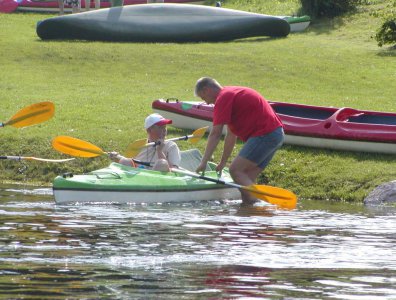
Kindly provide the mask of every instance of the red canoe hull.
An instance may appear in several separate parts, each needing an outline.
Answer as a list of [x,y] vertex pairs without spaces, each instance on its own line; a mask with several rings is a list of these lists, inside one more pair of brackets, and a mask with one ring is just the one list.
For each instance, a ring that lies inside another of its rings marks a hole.
[[[57,0],[16,0],[17,4],[17,10],[34,11],[55,11],[59,10],[59,5]],[[165,0],[164,3],[173,3],[190,4],[199,3],[199,0]],[[146,4],[148,0],[124,0],[124,5]],[[111,0],[100,0],[100,8],[107,8],[111,7]],[[95,8],[95,0],[88,0],[90,4],[90,8]],[[81,6],[84,10],[86,2],[85,0],[81,0]],[[15,1],[13,0],[0,0],[0,4],[3,1]],[[69,8],[71,7],[65,4],[65,8]]]
[[0,0],[0,13],[11,13],[15,11],[17,9],[18,5],[17,1],[15,0]]

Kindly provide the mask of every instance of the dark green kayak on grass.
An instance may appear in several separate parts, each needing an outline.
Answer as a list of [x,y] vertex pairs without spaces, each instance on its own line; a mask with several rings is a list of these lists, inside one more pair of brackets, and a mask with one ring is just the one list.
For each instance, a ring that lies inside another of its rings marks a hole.
[[39,37],[44,40],[51,39],[74,39],[108,41],[149,42],[195,42],[208,41],[213,42],[260,36],[279,37],[288,36],[291,27],[287,21],[277,17],[229,9],[185,4],[143,4],[138,5],[118,7],[50,18],[39,22],[36,29]]

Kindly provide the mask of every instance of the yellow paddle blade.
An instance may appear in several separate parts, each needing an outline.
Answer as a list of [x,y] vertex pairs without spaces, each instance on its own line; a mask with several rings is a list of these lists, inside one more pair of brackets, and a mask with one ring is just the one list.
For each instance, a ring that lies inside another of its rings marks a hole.
[[126,151],[125,152],[125,156],[128,157],[135,157],[141,150],[141,149],[147,145],[147,139],[139,139],[141,140],[137,140],[129,144]]
[[200,128],[196,130],[192,133],[193,138],[192,136],[190,139],[190,142],[193,144],[195,144],[199,142],[201,138],[202,138],[209,127],[207,126],[205,127]]
[[53,102],[41,102],[39,103],[33,104],[22,109],[18,112],[8,121],[3,125],[10,125],[14,127],[19,128],[30,126],[43,122],[51,118],[54,114],[55,108]]
[[77,157],[84,157],[86,158],[95,157],[106,154],[103,150],[96,146],[88,142],[75,138],[67,136],[58,136],[52,140],[52,145],[54,149],[62,153]]
[[251,185],[249,186],[244,186],[241,188],[250,192],[253,196],[257,198],[268,202],[279,207],[287,209],[294,209],[297,204],[297,196],[290,191],[281,188],[264,185]]

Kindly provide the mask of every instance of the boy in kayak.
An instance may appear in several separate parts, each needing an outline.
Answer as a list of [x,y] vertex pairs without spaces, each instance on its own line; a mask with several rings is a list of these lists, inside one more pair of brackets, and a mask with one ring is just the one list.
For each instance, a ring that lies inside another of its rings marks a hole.
[[[227,133],[224,142],[224,146],[222,156],[220,161],[216,168],[217,171],[221,171],[225,166],[234,148],[237,138],[240,138],[245,143],[239,153],[232,161],[229,169],[234,182],[240,185],[248,186],[254,184],[258,176],[265,168],[269,163],[276,151],[280,148],[283,143],[284,137],[283,126],[279,118],[273,110],[268,102],[256,91],[250,88],[235,86],[228,86],[222,87],[214,78],[204,77],[198,80],[195,87],[195,95],[199,97],[208,104],[214,104],[213,124],[201,163],[196,170],[198,173],[204,171],[218,144],[222,135],[223,127],[227,125]],[[241,190],[243,204],[251,204],[257,201],[248,191]]]
[[[148,138],[148,142],[154,142],[158,143],[157,145],[143,148],[140,152],[134,159],[150,164],[153,170],[169,172],[171,168],[176,168],[179,166],[181,159],[180,151],[176,143],[172,141],[165,141],[167,133],[166,125],[172,123],[172,120],[166,119],[157,113],[153,113],[146,118],[144,126],[147,132]],[[111,152],[109,156],[113,161],[130,166],[136,166],[132,158],[127,158],[121,155],[117,152]],[[143,165],[138,167],[144,167]]]

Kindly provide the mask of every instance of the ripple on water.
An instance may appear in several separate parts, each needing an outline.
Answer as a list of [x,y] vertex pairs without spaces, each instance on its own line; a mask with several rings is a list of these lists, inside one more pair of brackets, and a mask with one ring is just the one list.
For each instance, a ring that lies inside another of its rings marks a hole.
[[31,189],[5,189],[5,191],[10,193],[12,194],[16,193],[14,194],[33,195],[39,196],[44,195],[53,195],[53,191],[52,188],[33,188]]

